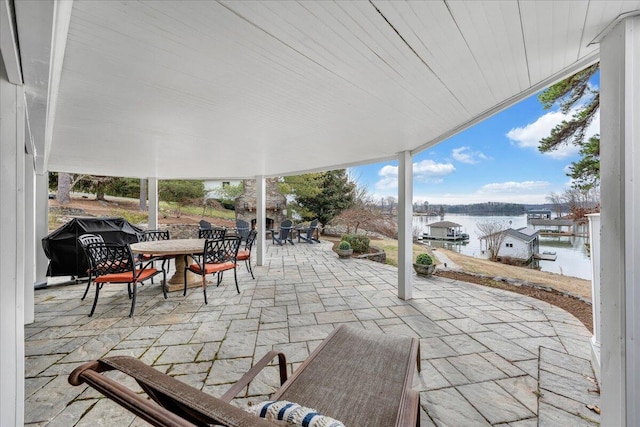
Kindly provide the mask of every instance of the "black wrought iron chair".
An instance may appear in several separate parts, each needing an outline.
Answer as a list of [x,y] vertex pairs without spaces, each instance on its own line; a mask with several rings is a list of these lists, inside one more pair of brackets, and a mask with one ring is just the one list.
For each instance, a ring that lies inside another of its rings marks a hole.
[[86,250],[89,256],[91,268],[95,276],[96,292],[92,308],[89,317],[93,315],[96,307],[100,291],[105,283],[120,284],[126,283],[129,296],[132,300],[131,308],[129,317],[133,317],[135,307],[138,283],[151,278],[159,273],[163,273],[163,282],[162,286],[164,298],[168,298],[164,283],[166,279],[166,274],[164,270],[158,270],[154,268],[145,268],[136,262],[128,244],[102,243],[89,243]]
[[292,220],[286,220],[280,223],[280,229],[277,231],[271,228],[272,243],[275,244],[281,245],[288,242],[292,245],[294,244],[292,237]]
[[239,236],[227,236],[221,239],[215,240],[206,239],[204,246],[203,254],[199,262],[193,263],[186,268],[184,274],[184,280],[185,286],[183,295],[186,295],[187,285],[187,270],[202,276],[202,285],[204,296],[205,304],[207,304],[206,281],[206,275],[211,274],[217,274],[217,287],[221,283],[224,271],[234,270],[234,279],[237,292],[240,293],[237,278],[237,257],[240,245],[240,240]]
[[226,234],[226,228],[214,227],[216,228],[202,229],[198,229],[198,239],[207,239],[218,240],[224,238]]
[[244,261],[247,269],[250,273],[253,279],[255,279],[254,275],[252,271],[251,262],[251,251],[257,235],[257,231],[255,229],[250,231],[246,239],[245,246],[243,250],[238,250],[237,261]]
[[[167,230],[162,231],[160,230],[146,230],[138,234],[138,238],[139,242],[170,240],[170,232]],[[168,262],[175,257],[172,255],[143,254],[139,256],[139,260],[147,265],[147,266],[155,261],[162,261],[161,267],[165,274],[168,270]],[[167,268],[164,268],[166,264]],[[152,279],[151,278],[153,284],[153,277]]]
[[94,274],[91,265],[90,259],[86,249],[89,244],[94,243],[105,243],[101,235],[91,234],[84,234],[78,237],[78,241],[85,255],[87,262],[89,266],[87,271],[88,275],[88,280],[86,288],[81,300],[84,300],[86,297],[90,288]]
[[318,229],[318,220],[314,219],[309,225],[308,227],[297,228],[298,236],[298,241],[299,243],[303,240],[308,243],[313,243],[314,241],[320,243],[319,239],[314,237],[314,234],[316,234]]

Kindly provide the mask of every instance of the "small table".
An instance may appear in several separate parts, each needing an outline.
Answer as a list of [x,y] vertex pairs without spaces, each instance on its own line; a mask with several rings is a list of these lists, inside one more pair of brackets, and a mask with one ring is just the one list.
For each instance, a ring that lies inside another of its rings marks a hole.
[[[189,255],[203,254],[205,239],[171,239],[169,240],[152,241],[135,243],[130,245],[131,251],[136,254],[168,255],[175,256],[175,266],[176,270],[172,277],[165,283],[166,290],[170,292],[184,289],[184,271],[186,267],[186,262],[193,262],[193,260]],[[187,288],[201,286],[202,282],[202,278],[187,269]]]

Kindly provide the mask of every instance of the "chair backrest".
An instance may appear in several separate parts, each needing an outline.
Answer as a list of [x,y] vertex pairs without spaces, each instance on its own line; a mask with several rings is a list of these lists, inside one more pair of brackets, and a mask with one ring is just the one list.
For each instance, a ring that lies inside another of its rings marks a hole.
[[236,220],[236,229],[238,234],[241,238],[242,240],[246,241],[250,231],[250,226],[248,222],[244,220]]
[[84,249],[91,243],[100,243],[100,242],[104,243],[104,239],[101,235],[91,234],[84,234],[78,237],[78,241],[82,248]]
[[205,241],[203,259],[204,263],[211,264],[216,264],[228,262],[236,262],[241,240],[239,236],[227,236],[221,239],[215,240],[208,239]]
[[313,239],[313,236],[315,232],[318,228],[318,219],[313,219],[315,220],[312,220],[307,230],[307,239],[309,240]]
[[257,236],[257,229],[256,231],[255,229],[250,231],[246,239],[245,244],[245,250],[249,251],[250,252],[255,241]]
[[211,223],[205,220],[200,220],[199,224],[199,228],[202,229],[211,229],[212,227]]
[[292,221],[290,220],[286,220],[282,222],[281,222],[279,234],[279,240],[283,241],[289,238],[289,235],[292,228]]
[[209,229],[199,229],[198,234],[198,239],[208,239],[219,240],[225,237],[226,233],[226,228],[211,228]]
[[142,242],[153,241],[170,240],[170,234],[169,230],[162,231],[160,230],[146,230],[139,234],[139,241]]
[[292,226],[292,221],[288,219],[283,221],[282,221],[280,225],[281,228],[291,228]]
[[91,234],[84,234],[78,237],[78,241],[87,259],[87,263],[89,264],[89,268],[92,268],[93,264],[92,265],[91,259],[87,250],[88,245],[94,243],[104,243],[104,239],[101,235]]
[[131,271],[135,268],[135,264],[132,253],[128,244],[96,242],[88,244],[86,250],[91,263],[91,267],[97,276]]

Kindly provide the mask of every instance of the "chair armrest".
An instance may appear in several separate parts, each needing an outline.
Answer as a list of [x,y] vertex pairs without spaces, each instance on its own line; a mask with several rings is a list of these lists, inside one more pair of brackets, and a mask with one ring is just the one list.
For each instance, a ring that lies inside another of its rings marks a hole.
[[[87,384],[130,411],[155,426],[167,427],[171,426],[186,427],[216,423],[232,427],[248,427],[252,426],[273,427],[274,424],[250,414],[239,408],[205,393],[151,367],[130,356],[114,356],[86,363],[75,369],[69,376],[69,382],[73,385]],[[133,377],[156,404],[101,373],[112,370],[116,370]]]
[[286,357],[285,357],[284,353],[275,351],[270,351],[264,356],[246,373],[223,395],[219,398],[223,401],[229,402],[245,387],[271,362],[274,357],[278,356],[280,375],[280,384],[282,385],[287,379]]

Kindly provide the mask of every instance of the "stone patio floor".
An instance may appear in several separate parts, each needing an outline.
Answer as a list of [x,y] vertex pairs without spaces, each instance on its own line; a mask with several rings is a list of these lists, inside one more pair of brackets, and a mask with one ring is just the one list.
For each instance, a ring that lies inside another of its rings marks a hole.
[[[590,363],[589,332],[576,318],[561,309],[544,302],[521,295],[443,278],[414,278],[414,298],[408,302],[397,298],[397,268],[358,259],[339,260],[328,243],[279,247],[268,244],[265,266],[255,267],[255,281],[242,265],[238,272],[241,295],[236,293],[232,274],[227,273],[220,287],[208,287],[209,304],[205,306],[201,288],[190,289],[185,297],[175,291],[164,301],[158,283],[140,286],[135,318],[127,318],[130,302],[122,285],[104,286],[94,317],[88,318],[94,292],[81,302],[85,284],[49,287],[36,291],[36,322],[25,327],[26,364],[25,423],[30,426],[142,426],[149,425],[86,386],[74,387],[67,383],[68,374],[81,363],[104,356],[125,354],[135,356],[159,369],[213,395],[220,395],[270,349],[283,350],[294,370],[335,326],[346,323],[383,333],[402,334],[418,337],[421,343],[422,373],[415,375],[414,388],[421,392],[421,426],[599,426],[599,416],[586,405],[599,405],[598,389]],[[233,403],[241,406],[267,399],[279,382],[276,366],[267,368]]]

